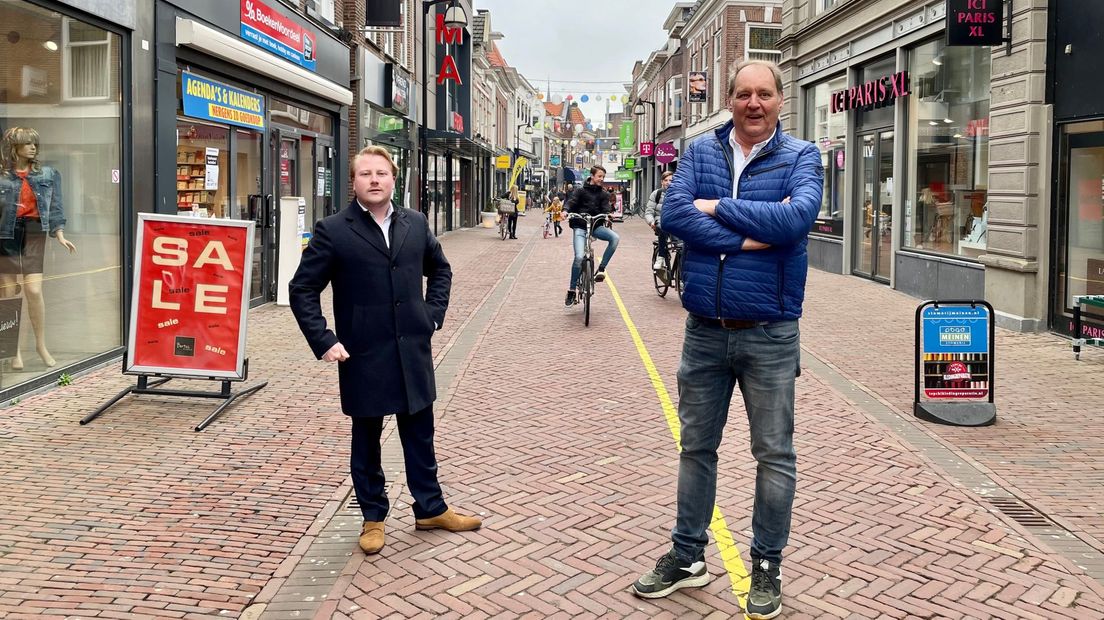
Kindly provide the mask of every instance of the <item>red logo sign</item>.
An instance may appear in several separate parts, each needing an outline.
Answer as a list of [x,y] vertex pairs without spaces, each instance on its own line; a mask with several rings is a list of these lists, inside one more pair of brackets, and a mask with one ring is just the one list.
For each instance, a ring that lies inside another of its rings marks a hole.
[[[443,13],[436,16],[436,41],[438,46],[461,45],[463,41],[463,29],[452,29],[446,27]],[[454,59],[447,51],[442,53],[443,57],[436,82],[439,86],[449,79],[453,80],[458,84],[464,84]]]
[[455,132],[460,133],[464,133],[464,117],[460,114],[456,112],[451,112],[451,129]]
[[253,234],[251,221],[195,219],[186,217],[140,214],[127,371],[209,377],[241,378],[244,355],[248,284],[250,280]]
[[831,111],[834,113],[851,109],[868,109],[888,105],[898,98],[909,95],[909,83],[907,70],[891,75],[880,78],[843,90],[832,93],[830,97]]
[[677,150],[672,142],[666,142],[658,145],[655,151],[656,162],[662,164],[669,164],[677,158]]
[[641,156],[652,156],[654,153],[655,146],[654,142],[641,142],[639,146],[639,152]]

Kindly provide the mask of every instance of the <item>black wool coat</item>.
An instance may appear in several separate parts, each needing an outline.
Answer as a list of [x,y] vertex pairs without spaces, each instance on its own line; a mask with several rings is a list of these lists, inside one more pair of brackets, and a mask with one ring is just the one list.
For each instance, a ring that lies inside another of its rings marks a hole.
[[[321,358],[337,341],[342,343],[351,357],[338,365],[342,411],[352,417],[377,417],[392,414],[417,412],[431,405],[436,397],[431,341],[433,332],[443,324],[449,300],[453,272],[423,213],[395,206],[388,249],[381,230],[355,200],[346,209],[319,221],[289,287],[291,309],[316,358]],[[334,330],[328,329],[319,298],[328,284],[333,287]]]

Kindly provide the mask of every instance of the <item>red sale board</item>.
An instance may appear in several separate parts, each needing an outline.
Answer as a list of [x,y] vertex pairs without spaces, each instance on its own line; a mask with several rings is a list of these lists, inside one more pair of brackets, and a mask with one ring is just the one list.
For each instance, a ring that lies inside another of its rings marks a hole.
[[160,215],[139,213],[126,373],[168,376],[243,379],[249,287],[251,280],[254,222]]

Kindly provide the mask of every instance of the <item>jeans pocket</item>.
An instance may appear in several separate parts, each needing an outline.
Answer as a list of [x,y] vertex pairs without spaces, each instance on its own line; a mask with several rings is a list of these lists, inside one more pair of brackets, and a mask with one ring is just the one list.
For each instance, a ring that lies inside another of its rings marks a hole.
[[791,344],[797,341],[799,337],[799,329],[797,321],[781,321],[766,324],[760,327],[761,330],[766,339],[772,342],[780,344]]
[[687,330],[695,330],[701,326],[701,322],[692,314],[688,314],[686,319],[685,326]]

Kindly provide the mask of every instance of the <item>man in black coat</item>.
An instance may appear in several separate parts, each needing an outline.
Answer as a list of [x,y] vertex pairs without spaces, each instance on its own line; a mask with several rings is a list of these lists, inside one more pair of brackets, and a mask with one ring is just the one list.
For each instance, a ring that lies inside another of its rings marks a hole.
[[[482,524],[478,518],[459,515],[446,505],[439,485],[433,443],[434,424],[432,404],[436,397],[431,341],[432,333],[443,324],[451,290],[451,269],[423,214],[391,203],[397,169],[387,150],[372,145],[359,152],[352,165],[355,198],[345,210],[319,221],[289,287],[291,309],[316,358],[337,363],[342,411],[352,418],[351,477],[364,520],[359,545],[366,554],[376,553],[384,546],[384,523],[389,507],[379,450],[384,416],[396,415],[417,529],[474,530]],[[327,328],[319,297],[328,284],[333,286],[335,332]],[[422,292],[423,277],[427,278],[425,296]]]
[[[606,172],[603,166],[595,165],[590,170],[591,175],[581,188],[577,189],[568,196],[565,212],[594,216],[604,214],[609,215],[612,210],[607,192],[602,188]],[[565,299],[565,307],[569,308],[577,303],[576,288],[580,275],[587,231],[586,223],[579,219],[569,219],[569,224],[573,231],[574,258],[572,264],[569,287]],[[595,282],[603,282],[606,276],[606,269],[618,246],[619,237],[612,229],[610,220],[596,224],[591,232],[593,237],[608,242],[594,277]]]

